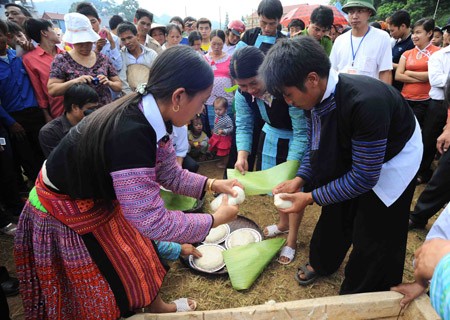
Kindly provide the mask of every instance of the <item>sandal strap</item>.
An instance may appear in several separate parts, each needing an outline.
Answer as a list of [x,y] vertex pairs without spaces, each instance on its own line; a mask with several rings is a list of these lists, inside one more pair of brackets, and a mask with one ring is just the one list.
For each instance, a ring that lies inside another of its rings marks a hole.
[[289,260],[293,260],[295,256],[296,250],[288,246],[284,246],[281,251],[280,253],[280,257],[283,257],[281,256],[288,258]]
[[283,231],[279,230],[276,224],[274,224],[266,227],[268,233],[267,234],[265,237],[268,238],[274,237],[281,234],[285,234],[289,232],[287,231]]
[[310,266],[309,262],[303,265],[298,268],[298,271],[302,271],[306,279],[304,279],[305,281],[317,276],[317,273],[308,269],[307,266]]
[[196,309],[197,305],[195,301],[193,299],[194,305],[192,309],[189,305],[189,303],[188,298],[180,298],[173,301],[173,302],[176,306],[176,312],[186,312],[193,311]]

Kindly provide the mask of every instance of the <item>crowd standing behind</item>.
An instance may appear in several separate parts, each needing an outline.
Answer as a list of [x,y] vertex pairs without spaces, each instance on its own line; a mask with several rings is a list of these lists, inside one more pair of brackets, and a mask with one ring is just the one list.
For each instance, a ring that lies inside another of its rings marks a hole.
[[[421,260],[416,266],[416,283],[401,285],[408,229],[426,228],[429,219],[450,201],[450,128],[449,94],[450,54],[450,16],[446,26],[439,28],[429,16],[413,21],[406,10],[393,11],[385,21],[372,21],[377,12],[372,0],[348,0],[342,9],[348,16],[348,26],[338,25],[330,6],[317,6],[306,23],[298,18],[290,20],[286,32],[281,31],[282,5],[279,0],[261,0],[257,10],[259,26],[250,28],[239,20],[232,20],[223,30],[213,29],[210,19],[173,16],[167,25],[155,23],[153,13],[140,7],[130,22],[117,15],[111,16],[106,27],[92,3],[78,2],[75,12],[64,15],[67,32],[63,35],[50,21],[34,18],[26,8],[16,3],[5,4],[5,18],[0,20],[0,233],[16,236],[16,260],[26,316],[46,317],[63,302],[62,315],[89,317],[96,313],[106,319],[129,315],[135,309],[149,304],[153,312],[192,311],[198,306],[195,300],[184,298],[167,304],[157,295],[166,270],[160,257],[175,260],[181,253],[199,255],[189,243],[201,241],[213,226],[232,220],[238,208],[224,204],[212,215],[193,216],[165,210],[157,191],[160,184],[188,196],[203,197],[205,191],[230,191],[237,181],[209,179],[181,169],[197,172],[199,161],[218,159],[218,168],[234,168],[242,172],[267,169],[291,159],[301,165],[296,178],[274,187],[273,194],[286,193],[285,199],[293,201],[293,210],[278,210],[279,222],[264,227],[265,238],[289,234],[277,262],[288,265],[295,257],[299,230],[307,204],[316,203],[324,207],[310,244],[310,258],[293,277],[303,286],[334,273],[353,244],[340,294],[387,290],[391,288],[404,294],[403,306],[424,291],[431,279],[432,303],[444,319],[450,314],[450,306],[436,298],[436,292],[450,296],[450,285],[442,279],[449,270],[450,234],[437,232],[448,225],[449,208],[440,216],[422,248],[416,254]],[[121,255],[109,256],[107,265],[98,263],[109,246],[98,246],[71,222],[69,216],[59,217],[58,202],[80,215],[95,210],[94,219],[82,221],[98,241],[119,241],[105,235],[113,223],[135,234],[124,241],[156,244],[151,250],[138,246],[133,249],[141,269],[130,271],[130,281],[113,282],[105,272],[124,273],[131,260]],[[69,285],[59,293],[62,298],[45,296],[53,285],[35,261],[45,260],[60,269],[72,250],[81,257],[78,263],[88,266],[90,283],[100,292],[91,302],[67,289],[86,290],[71,268],[64,269],[70,277],[55,272],[52,277]],[[19,282],[1,267],[0,309],[7,308],[3,295],[18,294]],[[130,182],[147,191],[138,193],[140,217],[130,214],[131,196],[123,184]],[[35,236],[47,239],[68,256],[39,256],[56,248],[31,241]],[[412,212],[408,213],[414,186],[427,183]],[[110,213],[115,218],[95,228],[97,220]],[[63,238],[68,236],[79,245],[68,250]],[[136,281],[143,293],[142,297],[130,291]],[[383,239],[371,232],[384,224]],[[365,254],[377,255],[383,251],[384,257],[366,260]],[[54,224],[42,229],[44,216]],[[395,178],[396,184],[388,187],[386,180]],[[132,147],[149,151],[138,155]],[[441,157],[433,173],[431,163]],[[127,299],[113,300],[127,291]],[[142,287],[142,275],[151,291]],[[431,250],[439,250],[439,257],[430,255]],[[101,186],[105,192],[97,192],[92,186]],[[353,227],[367,231],[350,233]],[[162,156],[171,161],[157,162]],[[385,219],[392,225],[386,230]],[[348,221],[357,221],[349,228]]]

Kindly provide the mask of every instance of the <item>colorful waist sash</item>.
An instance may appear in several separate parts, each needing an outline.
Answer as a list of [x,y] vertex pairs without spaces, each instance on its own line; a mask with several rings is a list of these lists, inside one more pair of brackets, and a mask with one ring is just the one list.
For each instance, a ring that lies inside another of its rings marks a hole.
[[124,217],[117,200],[110,203],[90,199],[74,200],[68,196],[54,192],[43,183],[41,173],[36,182],[36,186],[30,193],[29,201],[31,205],[41,211],[46,212],[81,236],[91,256],[113,291],[117,304],[123,316],[129,315],[131,310],[148,306],[156,297],[162,284],[166,271],[159,258],[152,241],[140,234],[137,229],[128,222]]

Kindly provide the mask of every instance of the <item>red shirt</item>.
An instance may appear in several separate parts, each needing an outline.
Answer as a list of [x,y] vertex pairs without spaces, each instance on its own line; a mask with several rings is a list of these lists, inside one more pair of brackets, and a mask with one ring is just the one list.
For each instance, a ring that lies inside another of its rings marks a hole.
[[[47,85],[49,78],[51,64],[54,57],[46,52],[38,45],[35,49],[27,53],[23,57],[23,63],[26,69],[35,92],[36,97],[40,108],[47,109],[52,117],[52,118],[56,118],[64,113],[63,96],[53,97],[48,94]],[[58,54],[65,52],[57,47],[56,47],[57,53]]]

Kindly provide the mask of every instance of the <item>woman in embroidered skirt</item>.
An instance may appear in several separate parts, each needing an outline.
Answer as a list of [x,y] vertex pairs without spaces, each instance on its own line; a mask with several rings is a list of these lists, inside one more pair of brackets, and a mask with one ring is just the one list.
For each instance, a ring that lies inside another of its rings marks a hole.
[[181,169],[178,165],[170,136],[172,125],[181,126],[199,113],[210,94],[213,82],[213,74],[207,62],[194,51],[184,45],[165,50],[156,60],[144,91],[129,95],[95,112],[73,128],[49,157],[43,167],[20,218],[15,241],[15,256],[18,276],[27,319],[115,319],[131,315],[135,309],[148,306],[151,312],[192,311],[197,304],[191,299],[179,299],[174,303],[164,303],[158,294],[167,270],[160,260],[153,240],[193,243],[202,241],[212,228],[236,218],[238,207],[224,204],[213,214],[185,214],[180,211],[167,211],[159,194],[160,185],[177,193],[198,198],[207,190],[222,193],[236,194],[231,188],[239,182],[210,179]]

